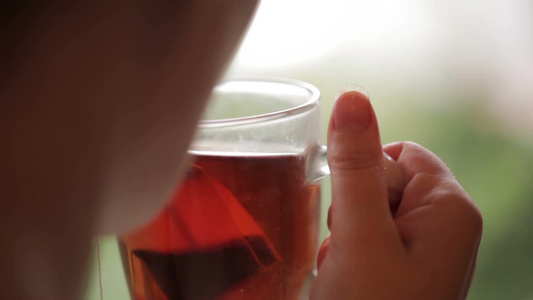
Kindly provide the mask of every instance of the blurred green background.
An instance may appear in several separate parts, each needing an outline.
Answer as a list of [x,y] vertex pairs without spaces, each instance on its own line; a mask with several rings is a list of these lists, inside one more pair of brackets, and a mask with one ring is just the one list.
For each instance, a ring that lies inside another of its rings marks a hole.
[[[383,143],[401,140],[411,140],[426,146],[444,160],[480,208],[484,217],[484,234],[479,252],[477,273],[468,300],[514,299],[533,299],[533,133],[533,4],[529,1],[422,1],[407,0],[397,1],[379,0],[371,2],[337,0],[324,2],[280,1],[272,0],[261,5],[251,28],[225,77],[270,76],[295,78],[315,84],[322,91],[322,111],[323,133],[337,92],[345,85],[356,83],[365,87],[369,92],[379,120]],[[114,237],[100,238],[103,299],[130,299]],[[86,300],[100,299],[100,283],[97,262],[94,258],[85,295]],[[326,178],[323,184],[323,217],[331,200],[329,182]],[[323,223],[322,237],[328,232]]]

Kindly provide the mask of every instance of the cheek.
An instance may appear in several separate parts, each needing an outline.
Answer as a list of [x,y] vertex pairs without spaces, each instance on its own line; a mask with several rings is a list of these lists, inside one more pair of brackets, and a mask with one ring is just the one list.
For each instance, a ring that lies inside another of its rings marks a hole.
[[101,219],[98,234],[119,233],[135,228],[150,220],[163,205],[178,184],[187,163],[186,151],[192,138],[200,111],[199,106],[204,103],[200,101],[195,104],[191,103],[183,103],[183,107],[189,108],[173,113],[152,113],[141,110],[134,114],[120,118],[110,137],[104,161],[104,170],[101,194]]
[[[111,38],[110,43],[117,43],[116,47],[108,44],[101,53],[106,56],[110,49],[121,49],[116,55],[105,59],[104,69],[110,69],[109,80],[112,84],[107,83],[98,86],[109,90],[98,89],[99,94],[110,97],[107,102],[101,99],[102,103],[112,103],[114,107],[106,106],[113,111],[106,112],[111,128],[105,144],[100,199],[100,224],[97,233],[120,233],[141,225],[154,216],[175,188],[185,166],[184,157],[205,102],[213,86],[234,50],[247,24],[255,6],[255,1],[214,1],[212,5],[206,6],[201,2],[192,1],[185,6],[176,8],[181,17],[177,19],[173,13],[166,19],[158,15],[167,9],[154,10],[154,18],[147,18],[139,29],[137,17],[126,18],[124,25],[125,32],[120,39]],[[146,17],[143,10],[139,10],[139,17]]]

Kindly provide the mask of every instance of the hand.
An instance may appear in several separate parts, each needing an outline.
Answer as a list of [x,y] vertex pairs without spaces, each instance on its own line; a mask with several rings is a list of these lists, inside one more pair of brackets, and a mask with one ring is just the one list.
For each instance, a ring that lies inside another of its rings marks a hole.
[[[420,145],[408,142],[395,143],[382,148],[376,118],[368,98],[358,91],[347,91],[337,99],[329,127],[328,140],[328,156],[331,175],[333,200],[331,208],[330,235],[323,243],[319,256],[319,272],[313,286],[311,299],[362,299],[366,300],[383,299],[465,299],[474,274],[477,250],[480,242],[482,229],[482,218],[476,206],[443,162],[434,154]],[[383,150],[396,160],[405,175],[407,182],[400,205],[394,217],[389,210],[386,178],[383,169],[382,154]]]

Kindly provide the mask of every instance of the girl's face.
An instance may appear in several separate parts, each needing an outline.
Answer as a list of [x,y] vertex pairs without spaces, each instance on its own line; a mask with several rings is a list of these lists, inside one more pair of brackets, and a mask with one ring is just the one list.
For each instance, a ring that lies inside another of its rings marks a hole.
[[95,213],[88,209],[87,214],[94,213],[98,221],[96,233],[119,233],[146,222],[157,212],[178,183],[186,161],[186,151],[211,90],[235,51],[255,9],[256,1],[244,0],[194,0],[188,1],[127,1],[123,3],[56,5],[52,2],[29,12],[23,17],[15,20],[14,30],[10,31],[14,44],[7,48],[9,60],[15,62],[7,66],[9,83],[5,99],[17,100],[1,104],[2,110],[18,117],[8,128],[25,139],[14,140],[12,152],[24,159],[31,158],[29,174],[53,172],[43,178],[69,190],[71,203],[57,203],[58,206],[78,205],[77,201],[98,209]]
[[114,72],[107,96],[121,104],[111,108],[102,101],[101,108],[113,114],[105,144],[101,201],[102,205],[100,233],[122,232],[148,221],[160,208],[176,187],[187,163],[186,152],[210,92],[235,50],[256,6],[255,1],[241,0],[219,1],[170,1],[174,7],[163,6],[154,8],[151,1],[146,1],[146,6],[134,8],[137,18],[129,17],[126,22],[127,26],[121,41],[109,40],[120,45],[107,45],[109,49],[124,48],[114,57],[106,57]]

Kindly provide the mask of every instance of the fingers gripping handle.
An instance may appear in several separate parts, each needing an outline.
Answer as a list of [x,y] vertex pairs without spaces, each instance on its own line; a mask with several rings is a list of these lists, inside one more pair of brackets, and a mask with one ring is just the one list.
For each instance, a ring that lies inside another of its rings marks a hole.
[[[406,183],[405,177],[401,169],[394,159],[384,152],[383,153],[383,163],[387,184],[389,196],[389,202],[392,213],[395,213],[400,203]],[[307,179],[310,184],[316,184],[326,176],[330,174],[330,170],[327,161],[327,147],[323,145],[321,146],[317,146],[311,149],[308,154],[306,167]]]

